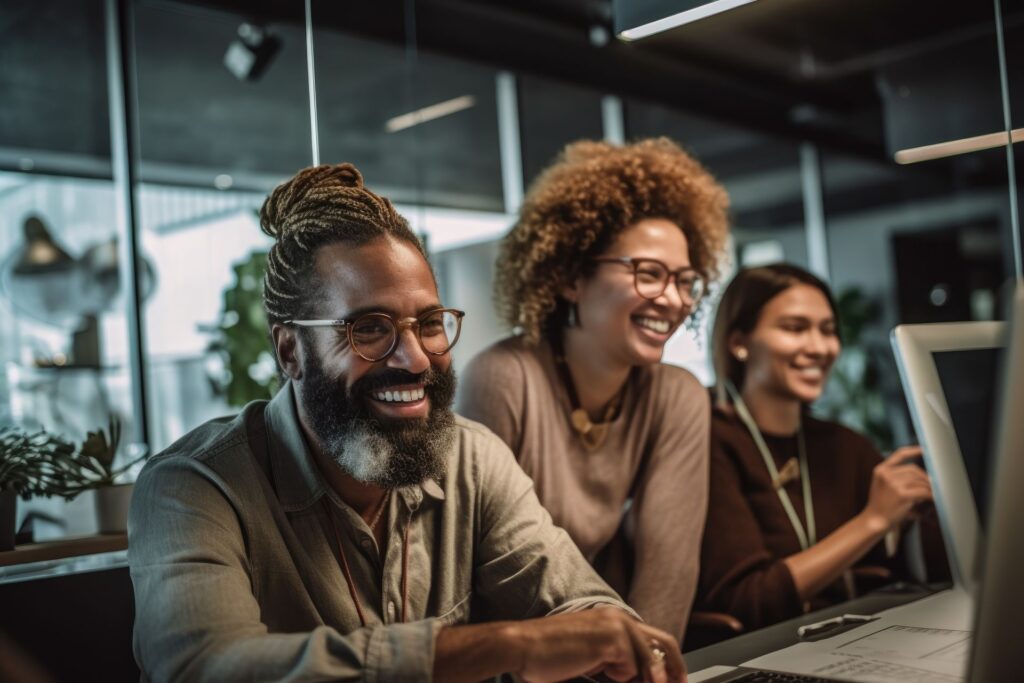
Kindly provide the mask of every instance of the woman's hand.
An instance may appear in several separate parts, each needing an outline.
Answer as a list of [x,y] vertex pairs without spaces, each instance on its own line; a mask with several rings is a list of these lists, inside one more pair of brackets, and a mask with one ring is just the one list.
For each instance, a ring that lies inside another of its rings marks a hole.
[[809,600],[830,584],[868,552],[889,530],[910,516],[917,504],[932,499],[930,480],[924,470],[909,461],[921,456],[920,446],[911,446],[899,449],[874,468],[868,500],[864,510],[814,546],[788,557],[784,560],[792,576],[798,595],[802,601]]
[[868,501],[864,513],[872,524],[883,534],[910,516],[915,506],[923,501],[932,501],[932,491],[929,477],[925,471],[909,461],[921,457],[922,453],[920,446],[907,446],[897,450],[881,463],[874,468]]

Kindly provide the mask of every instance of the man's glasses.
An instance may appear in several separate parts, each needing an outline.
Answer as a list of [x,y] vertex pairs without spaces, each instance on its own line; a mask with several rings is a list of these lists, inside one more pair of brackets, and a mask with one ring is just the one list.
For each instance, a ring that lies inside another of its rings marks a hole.
[[283,324],[304,327],[327,327],[344,328],[352,351],[368,362],[380,362],[393,354],[397,347],[401,330],[408,328],[414,329],[421,348],[427,353],[433,355],[442,355],[448,352],[458,340],[461,330],[462,319],[465,314],[462,310],[444,308],[428,311],[417,317],[396,320],[386,313],[368,313],[350,320],[286,320]]
[[668,286],[670,279],[674,279],[680,295],[688,300],[687,302],[692,309],[705,293],[705,280],[695,269],[688,267],[672,270],[659,260],[646,258],[616,257],[593,258],[595,263],[614,263],[629,266],[634,271],[634,283],[637,293],[645,299],[654,300],[661,296]]

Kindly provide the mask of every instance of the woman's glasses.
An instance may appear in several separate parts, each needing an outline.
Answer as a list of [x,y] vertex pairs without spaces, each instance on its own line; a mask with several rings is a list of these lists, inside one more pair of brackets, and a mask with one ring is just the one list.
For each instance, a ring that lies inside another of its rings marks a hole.
[[305,327],[327,327],[344,328],[352,350],[363,359],[372,362],[378,362],[386,359],[397,349],[400,332],[406,328],[414,329],[421,347],[427,354],[442,355],[448,352],[458,340],[461,330],[461,322],[465,314],[462,310],[443,308],[428,311],[415,318],[395,319],[388,314],[375,312],[362,315],[350,320],[286,320],[284,324]]
[[694,269],[689,266],[672,271],[660,260],[645,258],[619,257],[601,257],[592,260],[597,263],[611,263],[629,266],[633,270],[635,288],[638,294],[645,299],[654,300],[661,296],[667,288],[670,280],[674,279],[679,293],[684,297],[691,308],[695,307],[705,292],[705,279]]

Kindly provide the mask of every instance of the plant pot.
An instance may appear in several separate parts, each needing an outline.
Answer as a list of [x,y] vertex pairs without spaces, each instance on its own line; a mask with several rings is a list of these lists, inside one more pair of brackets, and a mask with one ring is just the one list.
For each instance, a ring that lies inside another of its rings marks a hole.
[[12,490],[0,490],[0,551],[8,551],[14,549],[17,503],[17,494]]
[[127,522],[129,505],[133,489],[133,484],[122,484],[112,486],[102,487],[95,490],[95,506],[99,532],[105,534],[125,533],[127,529]]

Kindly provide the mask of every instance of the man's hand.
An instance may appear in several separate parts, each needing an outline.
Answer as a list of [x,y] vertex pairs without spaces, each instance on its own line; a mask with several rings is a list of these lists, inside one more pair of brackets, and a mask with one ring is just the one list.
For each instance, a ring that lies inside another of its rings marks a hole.
[[637,621],[621,610],[613,608],[600,608],[524,621],[447,628],[438,635],[435,654],[435,680],[476,680],[507,672],[514,673],[529,683],[544,683],[600,673],[616,681],[640,680],[649,683],[685,683],[685,667],[679,646],[671,635]]
[[[629,681],[637,678],[655,683],[675,682],[684,680],[685,666],[678,646],[669,634],[639,622],[620,610],[612,608],[600,608],[582,612],[566,614],[522,622],[513,629],[524,644],[522,664],[516,673],[530,683],[564,680],[578,675],[602,673],[615,681]],[[655,655],[656,648],[665,656]]]

